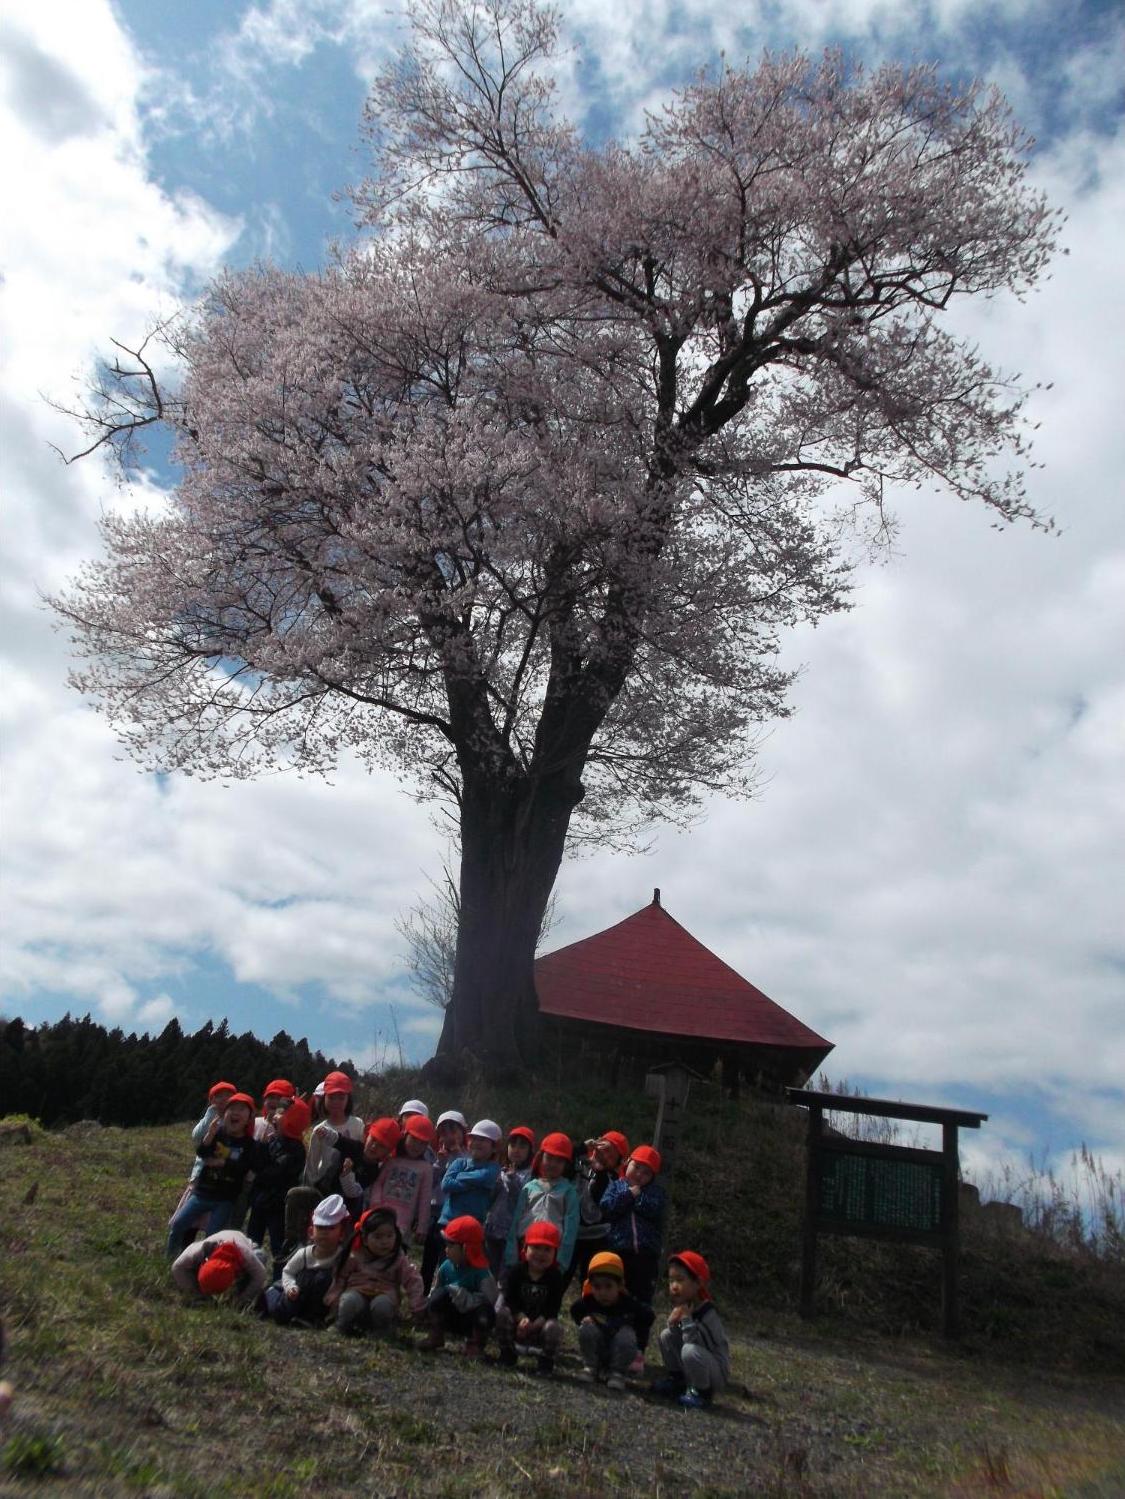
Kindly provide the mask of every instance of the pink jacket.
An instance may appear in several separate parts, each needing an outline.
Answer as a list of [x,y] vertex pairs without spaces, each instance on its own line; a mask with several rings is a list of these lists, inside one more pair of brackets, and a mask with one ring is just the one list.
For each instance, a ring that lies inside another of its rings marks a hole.
[[323,1299],[325,1306],[334,1306],[345,1291],[356,1291],[371,1300],[380,1295],[388,1295],[398,1310],[402,1296],[406,1298],[413,1313],[420,1313],[426,1305],[426,1297],[420,1273],[403,1251],[390,1258],[375,1259],[362,1245],[342,1263]]
[[429,1226],[432,1183],[432,1167],[425,1159],[414,1160],[405,1156],[395,1156],[386,1161],[371,1188],[367,1208],[387,1208],[394,1212],[397,1224],[406,1244],[415,1236],[420,1240],[425,1238]]

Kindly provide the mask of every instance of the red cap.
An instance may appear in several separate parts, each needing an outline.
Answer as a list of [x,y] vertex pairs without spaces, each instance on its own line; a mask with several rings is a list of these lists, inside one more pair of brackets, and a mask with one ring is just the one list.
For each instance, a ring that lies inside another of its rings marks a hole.
[[401,1139],[403,1131],[395,1119],[388,1117],[384,1117],[372,1121],[368,1126],[366,1132],[366,1139],[374,1138],[392,1151],[397,1147]]
[[526,1249],[533,1245],[545,1245],[549,1247],[555,1252],[556,1258],[561,1244],[561,1232],[557,1225],[545,1220],[536,1220],[530,1224],[524,1237],[521,1257],[526,1258]]
[[281,1096],[292,1100],[296,1094],[295,1086],[289,1081],[285,1079],[275,1079],[268,1083],[263,1090],[263,1100],[270,1095]]
[[628,1158],[630,1151],[629,1141],[621,1132],[609,1130],[600,1135],[594,1144],[609,1143],[616,1151],[622,1163]]
[[427,1145],[432,1145],[436,1138],[436,1130],[432,1120],[421,1114],[408,1117],[403,1127],[403,1134],[423,1140]]
[[484,1229],[481,1222],[470,1215],[464,1215],[453,1219],[442,1228],[442,1236],[448,1242],[463,1245],[466,1262],[473,1268],[487,1268],[488,1260],[484,1250]]
[[633,1150],[629,1159],[647,1167],[653,1172],[654,1176],[659,1174],[662,1168],[662,1158],[660,1152],[650,1145],[640,1145]]
[[242,1254],[234,1242],[224,1241],[216,1246],[210,1255],[200,1266],[197,1273],[197,1283],[202,1295],[217,1295],[227,1291],[244,1269]]
[[323,1086],[325,1095],[332,1093],[344,1093],[350,1095],[354,1092],[354,1080],[341,1071],[336,1070],[329,1073],[324,1079]]
[[234,1094],[238,1091],[235,1085],[226,1081],[221,1080],[212,1085],[208,1093],[208,1101],[212,1103],[218,1093],[226,1091]]
[[295,1099],[283,1113],[280,1122],[280,1132],[283,1137],[290,1139],[300,1139],[308,1128],[311,1121],[311,1111],[309,1106],[303,1099]]
[[246,1105],[253,1115],[256,1111],[257,1106],[253,1097],[246,1093],[242,1092],[236,1092],[232,1097],[227,1100],[224,1109],[235,1103]]
[[527,1141],[533,1153],[536,1145],[536,1138],[534,1132],[528,1126],[518,1125],[508,1131],[508,1138],[519,1138]]
[[685,1250],[670,1256],[668,1261],[669,1265],[677,1263],[683,1266],[688,1272],[700,1285],[700,1293],[701,1299],[709,1299],[710,1268],[704,1257],[695,1251]]
[[561,1132],[553,1132],[546,1135],[541,1142],[539,1154],[546,1153],[561,1156],[568,1160],[572,1161],[574,1152],[572,1143],[568,1136]]

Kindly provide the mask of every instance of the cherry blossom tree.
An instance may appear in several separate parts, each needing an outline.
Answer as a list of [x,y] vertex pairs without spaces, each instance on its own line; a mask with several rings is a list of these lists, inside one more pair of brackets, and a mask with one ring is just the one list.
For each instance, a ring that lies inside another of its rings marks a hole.
[[776,661],[780,632],[847,606],[848,570],[840,526],[868,515],[880,531],[887,488],[939,486],[989,507],[998,523],[1038,519],[1023,492],[1025,392],[942,323],[959,299],[1030,289],[1054,248],[1057,219],[1025,179],[1029,143],[994,90],[943,83],[930,67],[862,69],[838,54],[767,56],[754,68],[701,73],[630,141],[589,142],[559,114],[547,65],[558,44],[558,15],[528,0],[416,0],[409,43],[375,82],[364,121],[373,169],[354,195],[363,235],[319,275],[263,267],[223,276],[195,309],[135,353],[122,349],[87,409],[93,441],[127,449],[150,423],[170,428],[181,478],[165,512],[110,515],[104,550],[57,603],[85,660],[76,674],[143,764],[237,778],[278,764],[323,773],[348,751],[453,801],[460,830],[459,921],[453,992],[439,1049],[511,1064],[536,1052],[533,948],[569,835],[617,837],[652,818],[688,815],[703,791],[747,792],[756,727],[785,713],[789,676]]

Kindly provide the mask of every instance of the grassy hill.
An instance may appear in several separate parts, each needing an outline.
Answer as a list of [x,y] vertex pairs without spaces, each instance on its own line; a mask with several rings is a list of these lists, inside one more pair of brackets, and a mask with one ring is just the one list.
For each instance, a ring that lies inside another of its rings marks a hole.
[[[968,1236],[964,1259],[964,1344],[951,1350],[938,1339],[938,1275],[932,1255],[844,1239],[825,1247],[820,1321],[802,1324],[793,1314],[803,1158],[796,1113],[710,1098],[704,1089],[693,1103],[675,1176],[669,1245],[701,1247],[717,1268],[717,1296],[733,1335],[736,1387],[718,1412],[688,1414],[633,1393],[617,1397],[575,1384],[573,1356],[550,1384],[445,1353],[427,1357],[406,1342],[344,1342],[331,1333],[284,1331],[215,1303],[189,1308],[173,1292],[162,1253],[164,1226],[190,1158],[186,1128],[42,1130],[0,1149],[0,1294],[16,1401],[0,1442],[0,1493],[277,1496],[317,1494],[582,1496],[587,1494],[841,1496],[1011,1493],[1092,1499],[1125,1493],[1125,1286],[1120,1268],[1030,1236],[981,1229]],[[481,1087],[461,1093],[466,1113],[568,1128],[578,1137],[615,1124],[639,1141],[651,1131],[652,1100],[563,1089],[562,1082],[537,1087],[534,1104]],[[376,1082],[363,1112],[392,1111],[416,1083],[408,1074]]]

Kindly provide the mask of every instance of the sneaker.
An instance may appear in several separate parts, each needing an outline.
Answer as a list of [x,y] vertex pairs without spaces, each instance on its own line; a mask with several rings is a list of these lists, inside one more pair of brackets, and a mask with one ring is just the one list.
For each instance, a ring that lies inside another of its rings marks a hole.
[[591,1384],[595,1383],[597,1379],[597,1375],[596,1371],[593,1367],[586,1365],[580,1371],[577,1376],[578,1381],[587,1384]]
[[685,1392],[686,1385],[683,1376],[679,1374],[671,1373],[662,1376],[653,1381],[650,1387],[650,1392],[654,1395],[666,1398],[676,1399]]
[[546,1354],[540,1354],[536,1362],[535,1373],[540,1376],[548,1377],[553,1376],[554,1370],[554,1356]]
[[508,1367],[513,1367],[517,1365],[518,1359],[517,1353],[515,1347],[507,1346],[501,1348],[498,1355],[498,1361],[501,1366]]
[[626,1383],[624,1375],[620,1372],[614,1371],[608,1375],[606,1382],[608,1389],[616,1391],[624,1391],[626,1388]]
[[705,1409],[711,1404],[711,1391],[702,1391],[690,1386],[684,1393],[679,1396],[678,1403],[683,1409]]
[[644,1375],[645,1365],[645,1356],[643,1352],[639,1351],[630,1364],[626,1372],[631,1376],[638,1377]]

